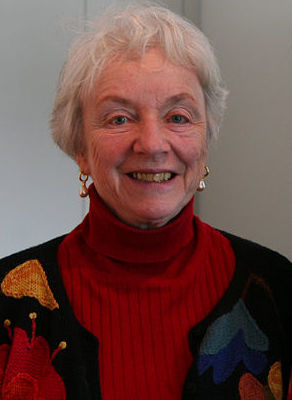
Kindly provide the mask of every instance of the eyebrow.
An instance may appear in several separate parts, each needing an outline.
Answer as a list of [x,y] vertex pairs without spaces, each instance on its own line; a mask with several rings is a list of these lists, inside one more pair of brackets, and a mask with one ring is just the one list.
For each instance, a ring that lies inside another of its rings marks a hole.
[[[202,118],[202,116],[198,109],[198,105],[196,100],[194,97],[187,93],[179,93],[179,94],[172,96],[165,101],[161,106],[162,109],[166,109],[171,107],[179,103],[184,103],[182,102],[191,103],[195,106],[194,109],[194,114],[196,118]],[[100,99],[96,106],[98,107],[102,106],[103,103],[110,103],[122,105],[126,107],[131,107],[129,108],[135,109],[135,103],[132,101],[128,99],[122,97],[109,95],[104,97]]]
[[[196,103],[195,99],[189,94],[187,93],[182,93],[173,96],[166,100],[165,105],[166,106],[170,106],[184,100],[191,100],[191,101]],[[114,96],[107,96],[103,98],[97,103],[110,102],[112,102],[121,104],[126,105],[133,105],[133,103],[131,100],[123,98],[124,97]]]
[[166,100],[165,104],[163,104],[167,107],[172,106],[180,102],[185,101],[189,102],[190,101],[196,104],[197,104],[195,100],[190,94],[186,93],[180,93],[182,94],[175,95]]
[[104,103],[114,103],[121,104],[125,106],[129,106],[134,107],[134,103],[130,100],[126,99],[122,97],[116,96],[107,96],[103,98],[97,103],[97,106],[99,106]]

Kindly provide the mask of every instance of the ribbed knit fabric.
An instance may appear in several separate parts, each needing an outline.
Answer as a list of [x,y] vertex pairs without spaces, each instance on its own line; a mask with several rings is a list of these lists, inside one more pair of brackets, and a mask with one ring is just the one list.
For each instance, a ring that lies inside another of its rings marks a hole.
[[188,204],[179,216],[167,226],[151,231],[140,230],[126,225],[120,221],[111,213],[98,196],[93,186],[90,187],[90,211],[82,223],[68,235],[59,247],[58,260],[65,287],[74,312],[80,323],[97,337],[100,343],[100,375],[102,395],[104,400],[180,400],[187,372],[193,360],[189,350],[188,337],[189,330],[207,315],[223,295],[233,276],[235,262],[234,255],[228,240],[216,230],[203,223],[197,218],[193,219],[192,202]]

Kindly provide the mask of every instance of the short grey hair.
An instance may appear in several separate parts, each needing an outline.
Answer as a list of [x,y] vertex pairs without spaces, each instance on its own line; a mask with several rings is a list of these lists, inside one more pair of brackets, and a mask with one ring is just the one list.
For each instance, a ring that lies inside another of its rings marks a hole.
[[51,121],[51,126],[53,138],[60,148],[71,157],[74,158],[84,150],[84,143],[82,129],[82,102],[90,93],[94,82],[102,72],[107,65],[117,59],[128,60],[135,58],[141,58],[151,48],[159,48],[170,62],[193,70],[197,75],[205,97],[207,121],[207,143],[217,138],[224,111],[227,92],[224,86],[214,52],[207,38],[197,27],[180,16],[163,7],[152,5],[135,4],[121,10],[111,10],[106,12],[90,25],[91,30],[81,33],[73,45],[61,73]]

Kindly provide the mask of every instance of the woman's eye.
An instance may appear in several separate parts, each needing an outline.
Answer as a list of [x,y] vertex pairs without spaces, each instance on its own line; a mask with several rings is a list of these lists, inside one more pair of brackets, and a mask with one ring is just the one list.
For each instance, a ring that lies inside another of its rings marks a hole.
[[111,122],[112,124],[117,125],[122,125],[126,123],[127,121],[128,123],[128,118],[124,116],[118,116],[114,118],[113,118]]
[[172,115],[169,119],[169,121],[177,124],[182,124],[188,122],[188,119],[185,117],[181,115],[177,114],[178,115]]

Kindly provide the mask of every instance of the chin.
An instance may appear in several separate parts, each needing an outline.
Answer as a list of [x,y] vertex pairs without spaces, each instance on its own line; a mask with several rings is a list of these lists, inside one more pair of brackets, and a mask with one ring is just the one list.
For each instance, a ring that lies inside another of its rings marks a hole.
[[166,225],[172,220],[180,213],[181,209],[177,211],[173,210],[168,210],[170,211],[168,213],[164,208],[163,212],[157,210],[156,212],[152,209],[150,214],[148,208],[148,212],[142,213],[137,214],[137,218],[133,218],[131,222],[129,220],[128,224],[141,229],[154,229],[159,228],[165,225]]

